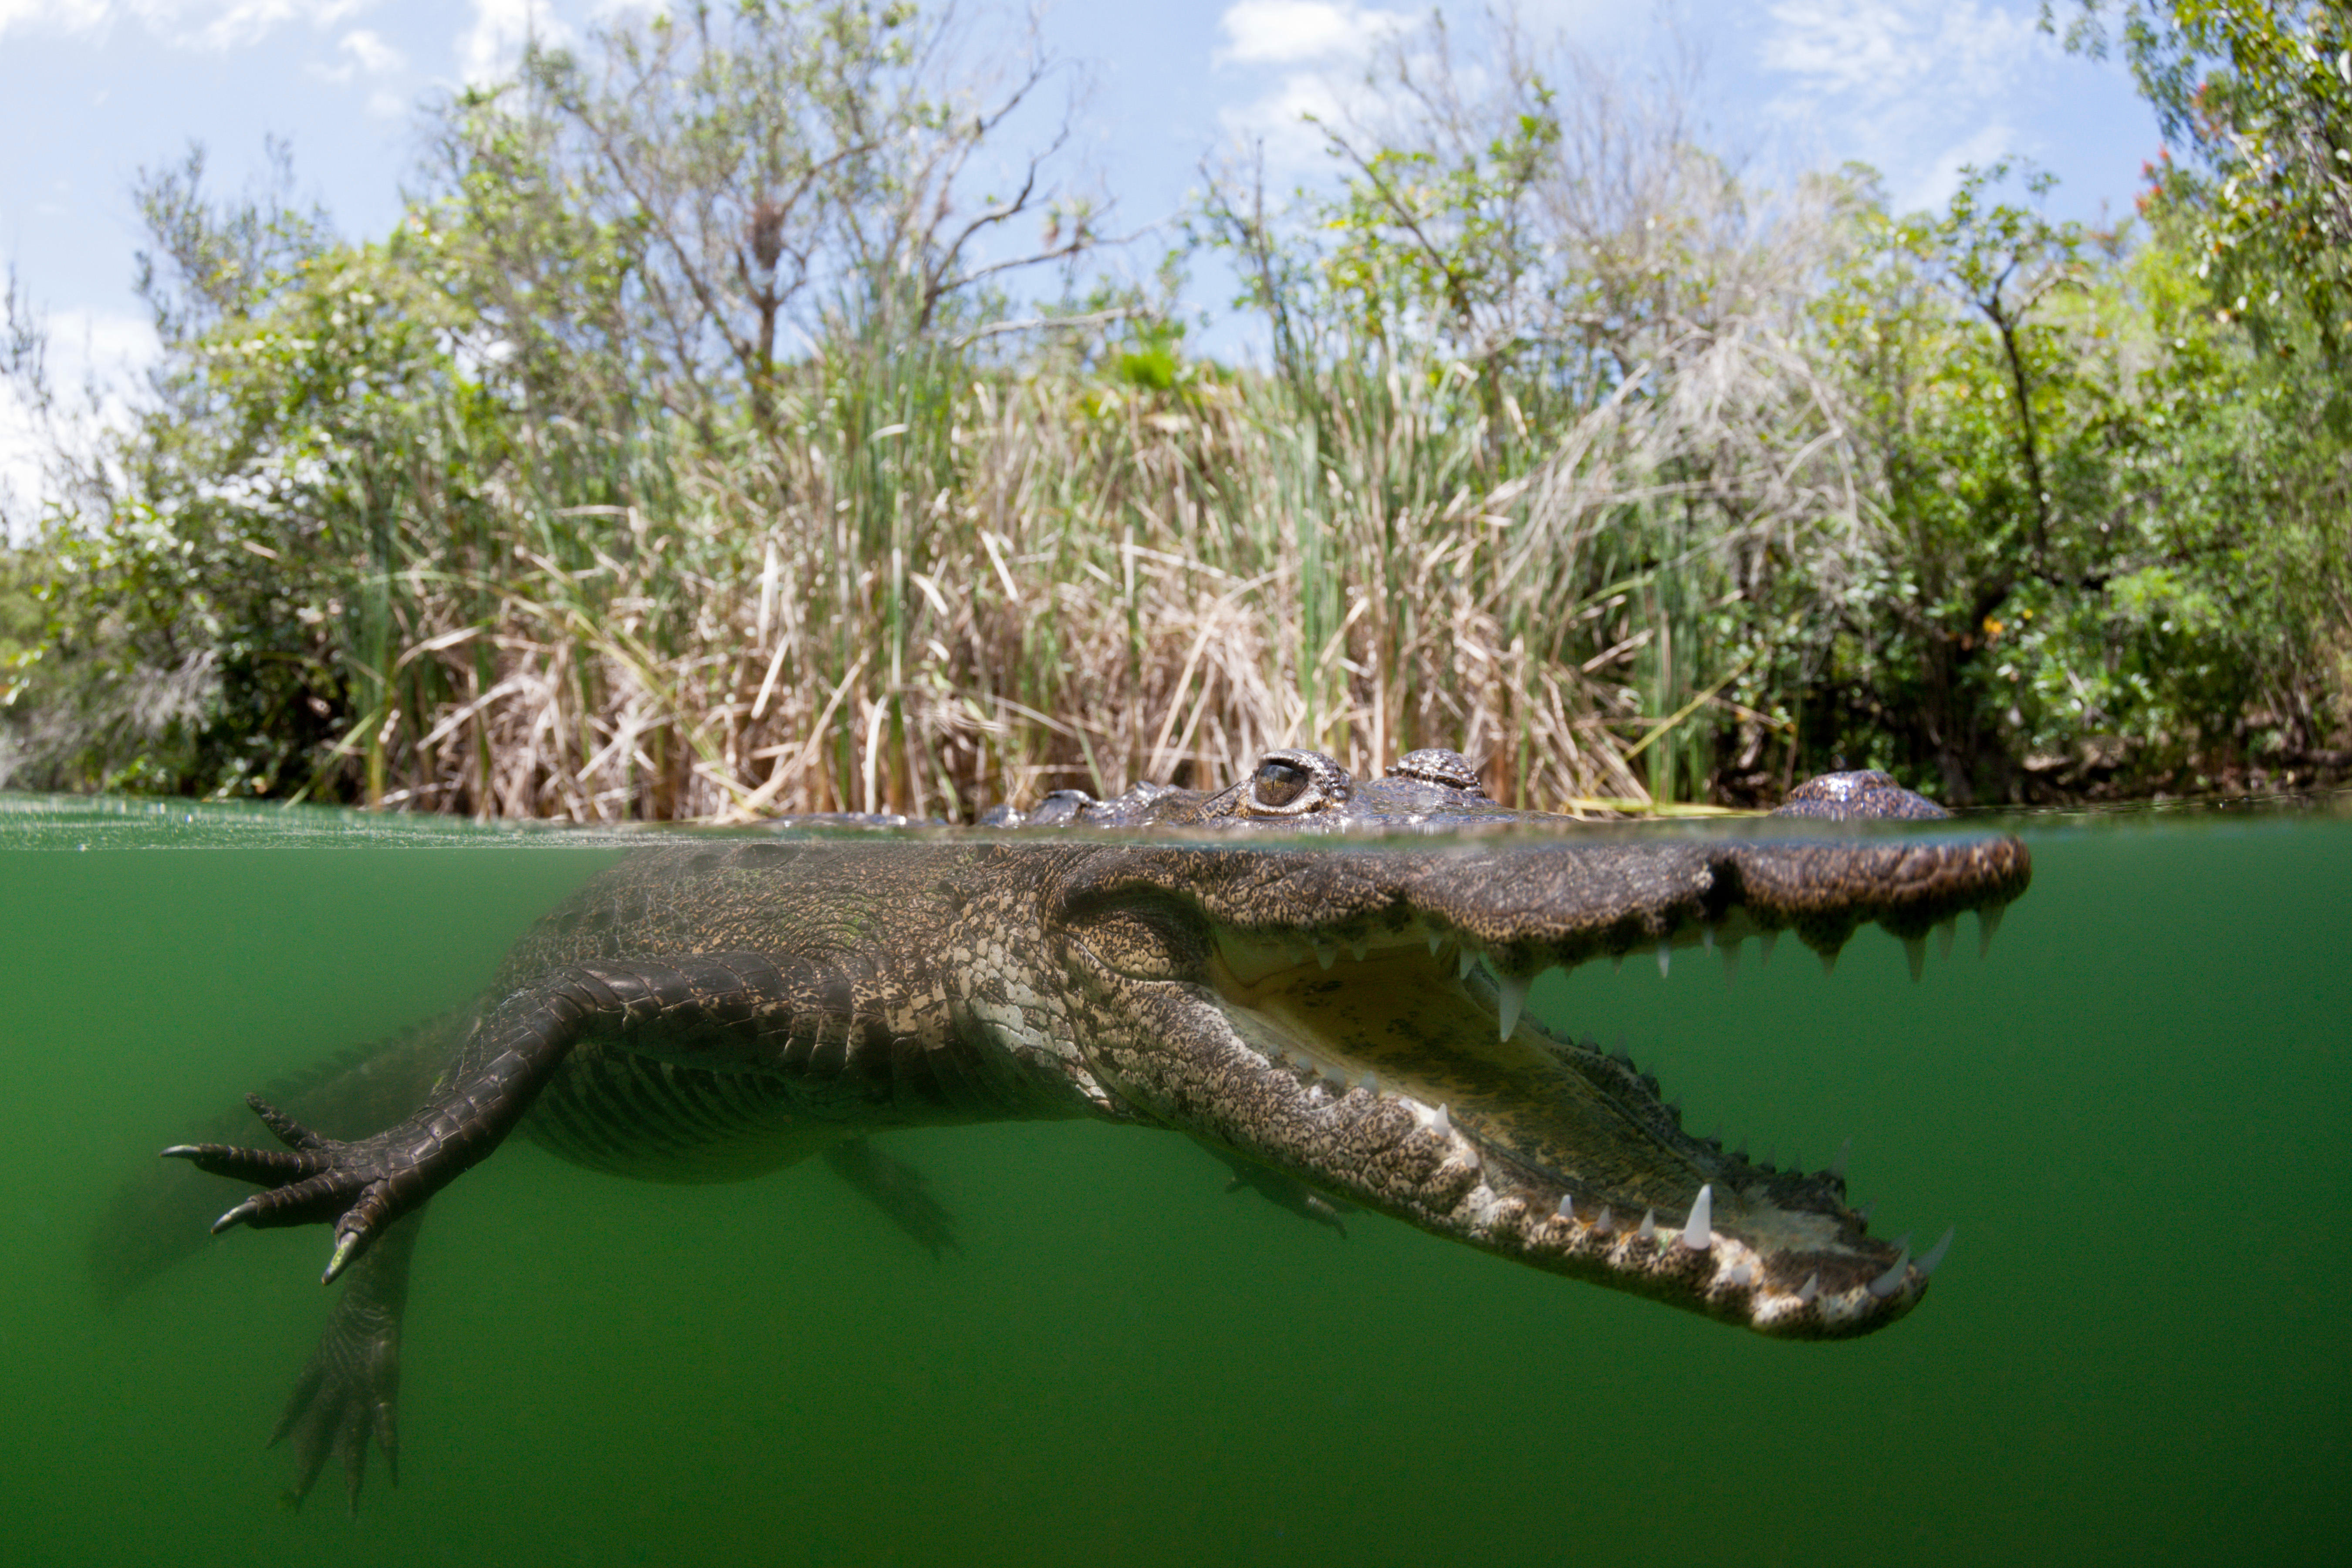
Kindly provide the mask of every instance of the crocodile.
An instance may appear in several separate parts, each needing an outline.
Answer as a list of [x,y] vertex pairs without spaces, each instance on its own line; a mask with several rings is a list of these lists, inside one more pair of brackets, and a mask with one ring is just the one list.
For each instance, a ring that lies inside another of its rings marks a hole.
[[411,1259],[426,1201],[518,1131],[576,1163],[636,1179],[741,1180],[819,1155],[937,1254],[953,1231],[919,1177],[867,1142],[888,1129],[1014,1119],[1092,1118],[1185,1132],[1233,1167],[1234,1182],[1344,1236],[1339,1215],[1367,1210],[1519,1263],[1637,1294],[1780,1339],[1842,1339],[1876,1331],[1914,1309],[1944,1252],[1880,1240],[1846,1201],[1843,1170],[1780,1169],[1685,1131],[1655,1082],[1622,1054],[1553,1035],[1525,1012],[1530,984],[1548,967],[1739,944],[1791,931],[1828,961],[1863,922],[1893,931],[1918,966],[1927,936],[1974,910],[1986,937],[2032,875],[2026,847],[2009,835],[1876,826],[1946,816],[1879,773],[1831,773],[1795,789],[1773,822],[1735,837],[1595,830],[1492,801],[1461,753],[1427,749],[1363,781],[1322,753],[1283,748],[1220,792],[1142,784],[1110,801],[1066,791],[971,828],[874,835],[900,818],[785,819],[751,836],[700,837],[634,853],[589,883],[521,937],[476,1005],[360,1058],[310,1102],[375,1130],[333,1138],[259,1095],[247,1101],[280,1147],[214,1141],[173,1145],[165,1156],[257,1187],[212,1226],[332,1226],[325,1280],[345,1283],[273,1437],[293,1439],[297,1504],[333,1456],[355,1510],[372,1439],[396,1481],[398,1356]]

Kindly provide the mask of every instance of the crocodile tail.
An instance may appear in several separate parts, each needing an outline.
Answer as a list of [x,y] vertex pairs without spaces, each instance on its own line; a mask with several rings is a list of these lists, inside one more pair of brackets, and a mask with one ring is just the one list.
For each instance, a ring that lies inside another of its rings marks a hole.
[[[279,1079],[262,1091],[262,1097],[296,1120],[332,1137],[352,1137],[404,1117],[427,1097],[437,1075],[456,1052],[472,1018],[472,1009],[461,1007]],[[236,1196],[218,1181],[179,1161],[150,1161],[136,1170],[113,1193],[92,1236],[87,1255],[90,1279],[101,1299],[110,1305],[205,1245],[212,1218]],[[202,1124],[199,1139],[226,1142],[248,1138],[255,1113],[241,1102]]]

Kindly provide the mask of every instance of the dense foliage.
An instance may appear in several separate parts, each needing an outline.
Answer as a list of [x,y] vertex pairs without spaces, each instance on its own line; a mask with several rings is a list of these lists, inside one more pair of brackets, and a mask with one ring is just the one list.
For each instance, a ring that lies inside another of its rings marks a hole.
[[[1637,89],[1496,22],[1463,36],[1436,21],[1382,57],[1362,117],[1329,126],[1330,182],[1280,195],[1244,164],[1211,172],[1181,247],[1150,287],[1111,286],[1093,266],[1100,212],[1008,141],[1055,79],[1048,64],[890,5],[761,4],[632,24],[436,110],[430,177],[393,234],[352,243],[291,200],[290,171],[241,198],[212,194],[200,154],[142,178],[142,284],[165,352],[131,420],[96,450],[60,449],[48,510],[0,581],[10,782],[602,818],[838,807],[961,813],[1044,788],[1229,773],[1265,743],[1314,743],[1368,769],[1417,744],[1462,746],[1501,795],[1547,806],[1759,801],[1824,766],[1877,764],[1954,803],[2287,779],[2352,763],[2352,456],[2339,363],[2345,238],[2297,147],[2342,136],[2325,9],[2182,4],[2126,14],[2133,61],[2198,153],[2156,172],[2139,221],[2108,233],[2046,217],[2047,178],[2009,163],[1972,172],[1942,212],[1898,215],[1858,168],[1765,194],[1694,144],[1671,86]],[[1262,371],[1191,358],[1173,300],[1187,256],[1225,255],[1274,353]],[[2226,87],[2182,85],[2248,14],[2288,44],[2231,56]],[[56,401],[13,308],[12,375],[37,403]]]
[[[2158,192],[2186,220],[2188,247],[2221,310],[2251,326],[2262,345],[2291,355],[2311,337],[2337,363],[2352,342],[2352,16],[2338,0],[2079,0],[2066,34],[2070,47],[2103,55],[2111,43],[2105,19],[2112,9],[2126,58],[2167,137],[2189,153],[2179,165],[2168,154],[2151,174]],[[2339,395],[2330,414],[2339,421],[2352,416]],[[2045,26],[2054,17],[2045,0]]]

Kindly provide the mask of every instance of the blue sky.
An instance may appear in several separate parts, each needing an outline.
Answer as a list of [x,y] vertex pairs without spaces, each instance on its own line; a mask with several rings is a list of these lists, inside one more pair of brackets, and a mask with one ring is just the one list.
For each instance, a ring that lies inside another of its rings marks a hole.
[[[138,230],[126,191],[134,172],[204,142],[223,189],[240,185],[258,166],[266,134],[291,142],[300,181],[354,237],[386,228],[417,158],[416,105],[436,92],[497,73],[530,29],[562,38],[632,5],[582,0],[0,0],[0,250],[53,320],[58,369],[135,363],[148,342],[131,287]],[[1859,159],[1879,166],[1902,205],[1940,201],[1963,164],[2021,152],[2063,177],[2055,205],[2069,216],[2127,210],[2142,163],[2159,144],[2152,117],[2118,67],[2069,58],[2034,28],[2035,0],[1692,0],[1654,7],[1635,0],[1528,0],[1519,12],[1529,26],[1608,60],[1656,58],[1676,35],[1703,57],[1702,109],[1709,145],[1744,158],[1762,175]],[[1165,0],[1150,5],[1065,2],[1043,16],[1046,43],[1092,82],[1080,113],[1084,151],[1131,226],[1179,207],[1202,156],[1260,137],[1279,171],[1311,174],[1315,143],[1297,116],[1343,100],[1373,39],[1427,14],[1410,0]],[[22,469],[0,427],[0,483]]]

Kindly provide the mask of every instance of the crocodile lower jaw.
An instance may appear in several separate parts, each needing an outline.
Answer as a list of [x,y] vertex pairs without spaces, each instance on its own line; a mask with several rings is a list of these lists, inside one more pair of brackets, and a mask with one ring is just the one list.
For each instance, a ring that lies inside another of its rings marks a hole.
[[1522,1015],[1532,974],[1496,977],[1475,949],[1416,923],[1349,943],[1221,931],[1210,971],[1217,1007],[1270,1095],[1321,1145],[1394,1140],[1394,1167],[1420,1174],[1362,1184],[1271,1149],[1272,1162],[1310,1186],[1547,1268],[1643,1294],[1780,1337],[1842,1338],[1884,1327],[1916,1306],[1945,1246],[1915,1261],[1905,1246],[1868,1237],[1865,1217],[1845,1206],[1843,1173],[1779,1171],[1683,1131],[1678,1114],[1629,1060],[1553,1037]]

